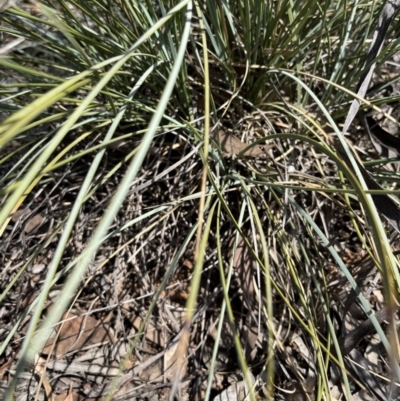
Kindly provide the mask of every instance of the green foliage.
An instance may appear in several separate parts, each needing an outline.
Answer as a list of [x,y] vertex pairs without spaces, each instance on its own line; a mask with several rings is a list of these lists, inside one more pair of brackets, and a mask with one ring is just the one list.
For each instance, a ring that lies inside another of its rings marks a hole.
[[[222,296],[213,298],[213,307],[218,310],[218,328],[205,397],[211,397],[213,374],[224,320],[229,322],[239,366],[249,387],[253,367],[265,382],[250,395],[254,401],[256,391],[273,400],[274,385],[283,384],[282,368],[276,365],[276,353],[300,383],[300,375],[292,369],[278,334],[279,318],[285,316],[287,325],[296,325],[310,342],[317,378],[312,391],[318,400],[329,399],[329,360],[338,364],[349,400],[352,392],[329,308],[334,304],[342,312],[344,307],[332,282],[349,283],[357,289],[357,270],[343,260],[349,245],[333,231],[346,217],[361,254],[382,268],[379,254],[397,264],[388,246],[379,253],[384,224],[373,219],[365,191],[334,147],[336,127],[347,113],[349,101],[363,71],[366,53],[381,10],[374,1],[244,1],[207,0],[203,2],[78,0],[73,1],[44,1],[39,4],[14,6],[0,13],[0,32],[10,46],[1,48],[0,69],[2,73],[0,141],[0,228],[4,239],[4,261],[10,256],[10,243],[18,229],[12,229],[11,215],[52,187],[78,187],[75,195],[46,234],[36,239],[39,246],[23,250],[23,260],[2,291],[0,301],[8,298],[33,263],[47,249],[53,249],[44,281],[39,284],[37,297],[17,319],[0,348],[3,354],[27,315],[31,321],[22,346],[15,378],[19,377],[43,347],[52,328],[83,291],[91,276],[90,265],[108,244],[117,252],[119,235],[128,235],[148,250],[152,239],[147,228],[160,231],[165,221],[178,227],[179,218],[186,218],[185,229],[162,245],[168,250],[163,271],[149,269],[154,296],[139,331],[131,344],[132,353],[165,288],[177,278],[179,259],[188,254],[195,261],[182,336],[181,347],[196,336],[188,327],[199,317],[196,305],[203,304],[212,291],[204,289],[205,271],[211,268],[220,273],[213,283]],[[244,142],[253,134],[257,146],[268,138],[275,148],[264,160],[227,157],[215,134],[220,130],[241,135]],[[252,271],[250,282],[241,282],[251,288],[255,303],[244,307],[258,318],[249,322],[235,309],[233,289],[247,292],[233,281],[236,251],[241,241],[245,244]],[[79,253],[70,258],[65,256],[79,229],[79,218],[88,210],[91,200],[107,193]],[[265,333],[264,355],[255,362],[248,359],[238,327],[253,324]],[[372,104],[390,103],[398,99],[393,94],[382,100],[381,90],[396,85],[400,75],[382,73],[370,92]],[[398,24],[395,20],[376,65],[378,70],[399,51]],[[55,310],[44,320],[43,314],[50,292],[58,282],[64,285]],[[144,200],[135,218],[121,218],[132,192]],[[382,169],[381,182],[397,184],[399,175]],[[361,288],[360,298],[367,313],[371,311]],[[117,144],[123,142],[124,152],[114,157]],[[336,241],[345,243],[345,252],[337,252]],[[352,142],[358,146],[361,137],[355,131]],[[389,271],[390,279],[400,285],[395,273]],[[7,395],[12,400],[16,378]],[[166,197],[154,195],[161,188]],[[388,294],[394,296],[394,288],[386,288]]]

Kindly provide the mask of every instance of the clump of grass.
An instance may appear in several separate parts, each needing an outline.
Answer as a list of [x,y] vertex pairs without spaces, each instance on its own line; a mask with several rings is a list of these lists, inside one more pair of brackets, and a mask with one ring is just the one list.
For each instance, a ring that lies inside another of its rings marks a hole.
[[[140,371],[143,383],[129,390],[132,398],[155,394],[166,399],[213,399],[235,381],[246,383],[250,399],[287,397],[288,392],[308,398],[328,399],[344,392],[349,400],[364,385],[377,398],[388,391],[383,380],[368,388],[365,377],[342,354],[338,338],[346,334],[345,325],[354,326],[354,314],[362,321],[367,300],[377,309],[383,306],[382,294],[395,295],[380,278],[382,253],[377,252],[385,224],[374,220],[365,205],[366,195],[335,146],[335,130],[347,113],[354,89],[362,73],[369,42],[381,12],[368,2],[275,2],[165,1],[119,2],[74,0],[12,6],[0,14],[2,39],[0,66],[3,73],[0,136],[2,265],[1,280],[4,325],[0,355],[3,364],[19,353],[8,374],[8,399],[21,394],[28,364],[38,359],[49,336],[68,310],[100,319],[126,347],[123,357],[105,359],[109,365],[118,361],[122,377],[107,377],[101,397],[117,397],[115,391],[128,392],[124,377],[137,378],[139,370],[132,354],[145,362],[149,353],[162,353],[176,345],[171,373],[162,372],[165,389]],[[398,78],[386,70],[386,63],[398,50],[395,21],[377,61],[377,78],[370,94],[372,104],[381,105],[380,90],[389,84],[396,88]],[[165,334],[165,340],[147,349],[150,323]],[[368,152],[364,134],[352,129],[351,144]],[[224,148],[219,131],[241,140],[236,149]],[[264,151],[263,157],[245,157],[246,143]],[[378,178],[395,189],[397,172]],[[23,390],[30,395],[43,390],[36,382]],[[69,390],[83,395],[82,382],[78,379]],[[364,308],[360,308],[352,291],[357,285]],[[386,246],[384,258],[394,258],[392,251]],[[366,279],[375,273],[373,290]],[[62,356],[75,361],[77,351]],[[391,94],[384,101],[389,104],[398,98]],[[395,281],[397,276],[386,271],[386,276]]]

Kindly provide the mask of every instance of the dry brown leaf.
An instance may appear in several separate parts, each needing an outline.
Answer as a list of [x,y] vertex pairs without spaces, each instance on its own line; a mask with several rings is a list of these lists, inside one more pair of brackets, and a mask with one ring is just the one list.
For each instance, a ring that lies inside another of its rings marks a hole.
[[64,319],[73,319],[65,321],[58,333],[48,340],[42,352],[44,354],[49,354],[55,342],[53,354],[58,357],[65,355],[66,353],[78,350],[85,346],[92,344],[97,344],[109,341],[114,344],[116,341],[114,336],[111,331],[100,322],[91,316],[79,316],[69,313],[64,315]]
[[[153,343],[162,347],[164,346],[164,339],[160,330],[154,326],[151,322],[147,322],[145,329],[144,328],[145,334],[145,338]],[[133,325],[138,331],[142,323],[142,319],[139,315],[134,319],[133,324]]]
[[71,383],[68,392],[64,392],[60,394],[56,395],[53,395],[52,401],[79,401],[81,398],[78,393],[73,392],[72,387],[72,381]]
[[28,234],[41,224],[43,222],[44,218],[41,214],[37,214],[31,218],[26,224],[24,230],[27,234]]
[[[186,371],[187,359],[185,358],[182,359],[183,363],[180,362],[179,353],[179,343],[178,341],[169,346],[164,356],[164,375],[167,381],[170,381],[176,376],[178,368],[179,368],[179,372],[181,377],[185,377]],[[179,364],[181,364],[180,368]]]
[[25,214],[27,214],[31,213],[31,211],[28,207],[27,209],[19,209],[12,215],[11,219],[13,222],[17,222],[19,219],[19,218]]
[[190,260],[186,259],[185,259],[182,265],[184,265],[182,266],[190,270],[193,270],[193,264]]
[[[249,389],[245,380],[239,382],[233,383],[226,389],[221,393],[215,397],[214,397],[213,401],[250,401],[251,398],[249,394]],[[254,386],[255,379],[251,372],[249,372],[250,380]]]
[[181,289],[178,289],[174,291],[171,291],[170,296],[171,301],[179,303],[185,303],[187,300],[189,296],[189,295],[186,291]]
[[155,383],[156,382],[162,382],[163,380],[163,363],[162,359],[159,359],[153,363],[149,366],[142,370],[139,374],[142,380]]
[[79,401],[81,397],[80,398],[79,394],[74,392],[70,393],[64,392],[65,393],[58,394],[54,396],[53,395],[52,401]]
[[36,355],[35,358],[35,366],[34,370],[37,376],[39,377],[45,391],[47,399],[51,399],[53,391],[49,382],[45,376],[46,370],[45,368],[46,360],[42,358],[38,355]]
[[12,356],[8,361],[1,366],[0,367],[0,381],[4,379],[3,378],[4,374],[8,371],[9,368],[12,364],[14,360],[14,359]]
[[[237,156],[251,144],[244,143],[234,136],[224,132],[225,131],[219,131],[219,133],[214,133],[212,137],[217,144],[221,146],[221,150],[226,153],[230,156],[233,155]],[[246,151],[242,156],[251,157],[261,157],[266,156],[266,152],[274,146],[272,145],[263,145],[257,144]]]

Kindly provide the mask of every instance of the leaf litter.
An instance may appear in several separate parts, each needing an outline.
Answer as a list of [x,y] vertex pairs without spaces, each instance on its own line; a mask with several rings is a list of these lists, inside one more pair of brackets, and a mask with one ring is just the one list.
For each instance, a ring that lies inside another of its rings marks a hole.
[[[135,241],[129,250],[124,250],[115,257],[108,259],[112,251],[137,232],[132,231],[122,235],[117,242],[109,241],[104,244],[102,261],[109,260],[110,265],[100,273],[94,268],[87,277],[91,279],[90,287],[83,289],[83,295],[79,301],[81,314],[68,313],[63,322],[48,341],[42,353],[47,359],[37,355],[34,371],[41,379],[41,389],[38,382],[27,390],[28,375],[22,378],[18,399],[38,393],[54,400],[102,399],[110,389],[112,380],[120,375],[119,366],[144,319],[144,313],[162,276],[163,268],[172,257],[167,252],[168,245],[183,238],[174,229],[178,221],[192,221],[195,204],[190,203],[172,218],[162,222],[147,234],[143,242]],[[189,289],[191,273],[184,263],[179,266],[176,277],[158,303],[152,320],[145,324],[145,329],[135,353],[127,360],[113,399],[169,399],[169,383],[175,375],[174,363],[177,359],[177,342],[182,329],[183,309]],[[278,309],[279,320],[274,320],[274,328],[282,355],[286,354],[295,368],[291,368],[280,358],[277,363],[282,375],[283,394],[290,400],[306,400],[315,397],[315,362],[311,347],[301,331],[291,325],[288,311]],[[247,316],[237,323],[242,326],[241,337],[248,361],[262,363],[267,340],[266,332],[257,324],[255,290],[256,264],[241,238],[232,258],[237,280],[232,289],[236,301],[235,310],[238,316]],[[183,370],[184,376],[189,377],[193,368],[198,368],[198,361],[203,360],[203,379],[209,367],[210,339],[218,338],[212,333],[212,323],[217,323],[219,318],[213,310],[218,294],[207,287],[215,281],[211,269],[206,269],[202,296],[199,303],[199,318],[192,335],[190,346],[193,364]],[[199,173],[180,166],[180,173],[165,175],[172,184],[166,192],[164,183],[152,183],[151,190],[139,192],[138,198],[131,196],[124,205],[128,216],[119,217],[121,225],[138,215],[143,207],[172,201],[181,195],[178,181],[196,182]],[[225,323],[224,338],[220,340],[219,370],[215,375],[216,390],[215,401],[230,400],[244,401],[247,397],[248,389],[238,372],[227,378],[229,369],[235,362],[233,344],[228,340],[233,334]],[[371,374],[362,374],[360,369],[354,362],[367,366],[364,371],[376,369],[378,350],[382,354],[382,345],[376,337],[371,341],[360,336],[357,340],[366,342],[368,351],[364,356],[353,346],[344,349],[344,354],[353,352],[352,361],[347,365],[366,388],[356,393],[354,399],[364,399],[367,393],[374,394],[377,399],[384,399],[385,395],[381,382]],[[85,243],[94,226],[93,222],[114,188],[111,182],[104,192],[93,196],[83,214],[74,240],[69,245],[65,263],[79,254],[80,244]],[[220,130],[214,144],[229,156],[238,156],[250,145]],[[31,209],[13,215],[15,232],[33,233],[43,222],[48,210],[36,214],[21,228],[18,223]],[[143,169],[143,175],[135,185],[146,182],[146,175],[150,170],[156,177],[166,162],[159,156],[155,160],[149,157]],[[364,328],[361,317],[357,316],[347,322],[348,333],[341,339],[345,344],[354,334],[355,326]],[[242,156],[263,157],[274,147],[256,145],[245,152]],[[26,295],[29,286],[38,291],[32,276],[27,275],[21,293]],[[37,257],[36,266],[47,266],[42,260],[50,260],[52,253],[50,249],[47,254]],[[58,210],[52,206],[60,200],[57,194],[48,201],[49,210]],[[77,191],[66,186],[64,190],[73,198]],[[382,300],[382,294],[374,290],[378,307]],[[181,157],[187,150],[177,146],[178,152],[174,157]],[[363,284],[363,289],[375,288],[371,280]],[[160,151],[171,152],[172,147],[160,145]],[[389,210],[378,203],[377,207],[384,215]],[[281,255],[275,255],[275,263],[282,266]],[[4,373],[12,370],[3,359]],[[287,279],[282,272],[277,272],[284,284]],[[209,267],[213,266],[213,255],[208,255]],[[372,333],[369,320],[365,320],[367,331]],[[390,318],[382,312],[381,323]],[[23,257],[14,253],[14,260],[21,261]],[[41,274],[43,267],[37,271],[32,270],[30,274]],[[10,314],[3,310],[3,316],[10,320]],[[18,305],[15,298],[6,302]],[[355,251],[355,261],[359,260],[359,253]],[[44,202],[40,195],[34,201]],[[391,224],[397,219],[389,216]],[[226,242],[230,250],[233,242]],[[31,250],[38,244],[30,243]],[[138,266],[147,266],[140,272]],[[338,384],[332,380],[331,388]],[[349,308],[349,314],[357,314]],[[12,358],[10,350],[6,357]],[[181,399],[189,398],[186,393]],[[94,311],[87,306],[94,305]],[[205,358],[195,359],[199,355]],[[65,203],[70,201],[66,196]]]

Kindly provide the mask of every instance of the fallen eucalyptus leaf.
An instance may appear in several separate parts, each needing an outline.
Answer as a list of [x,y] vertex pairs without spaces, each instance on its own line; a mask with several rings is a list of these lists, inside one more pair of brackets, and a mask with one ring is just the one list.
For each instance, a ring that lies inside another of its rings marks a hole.
[[225,132],[220,130],[218,134],[216,132],[213,136],[214,141],[220,146],[222,151],[230,156],[239,156],[243,152],[242,156],[249,157],[265,157],[267,151],[273,147],[273,145],[264,145],[256,144],[252,147],[251,144],[244,143],[234,136]]

